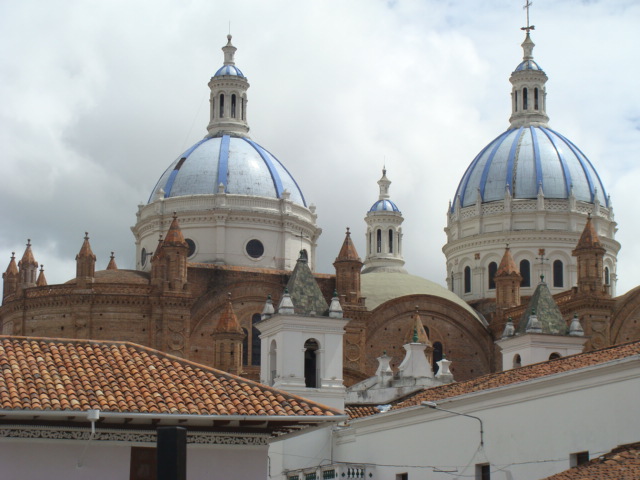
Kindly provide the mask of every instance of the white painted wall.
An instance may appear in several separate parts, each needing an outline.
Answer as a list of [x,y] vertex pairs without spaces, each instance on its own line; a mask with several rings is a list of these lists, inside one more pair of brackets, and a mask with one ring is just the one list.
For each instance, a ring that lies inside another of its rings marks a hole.
[[[408,472],[410,479],[437,479],[474,478],[476,464],[490,463],[492,480],[539,479],[570,468],[570,454],[588,450],[592,457],[609,451],[617,445],[640,441],[640,419],[638,401],[640,397],[640,357],[631,358],[620,361],[460,397],[438,403],[442,408],[479,417],[484,423],[484,446],[480,445],[480,424],[477,420],[419,406],[352,421],[348,428],[340,428],[331,436],[328,430],[303,435],[281,442],[279,456],[283,460],[280,472],[342,462],[368,464],[374,475],[370,479],[394,479],[396,474]],[[272,478],[276,478],[274,456],[271,452]],[[333,436],[333,450],[329,440]]]
[[[129,478],[131,446],[155,447],[155,444],[135,444],[123,442],[91,442],[86,450],[81,467],[76,466],[86,445],[84,441],[17,439],[2,438],[0,442],[0,479],[38,480],[43,479],[90,480],[124,480]],[[187,475],[189,480],[208,479],[237,479],[262,480],[267,479],[267,446],[233,446],[187,445]]]

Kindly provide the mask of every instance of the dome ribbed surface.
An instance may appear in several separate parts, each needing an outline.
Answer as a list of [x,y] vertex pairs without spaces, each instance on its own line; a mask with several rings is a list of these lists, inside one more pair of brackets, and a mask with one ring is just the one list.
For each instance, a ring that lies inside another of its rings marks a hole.
[[479,190],[483,203],[504,200],[507,185],[513,198],[518,199],[535,199],[541,185],[545,198],[568,199],[572,189],[576,200],[594,203],[596,196],[602,205],[609,206],[606,192],[598,174],[589,160],[572,142],[558,132],[542,126],[529,126],[515,129],[509,129],[487,145],[473,161],[465,173],[458,187],[455,198],[460,198],[461,207],[465,207],[476,204]]
[[150,204],[159,188],[163,189],[165,198],[204,194],[214,194],[218,192],[218,185],[223,184],[225,193],[242,195],[280,198],[285,190],[289,191],[291,201],[297,204],[307,206],[304,197],[295,180],[279,160],[265,149],[248,138],[224,135],[219,137],[208,137],[195,144],[173,162],[164,173],[154,188],[149,199]]
[[241,70],[234,65],[224,65],[218,69],[214,75],[214,77],[223,76],[236,76],[240,77],[245,78],[245,77]]
[[382,199],[384,200],[379,200],[373,204],[369,211],[370,212],[376,212],[387,211],[400,212],[399,208],[397,207],[395,203],[386,199]]

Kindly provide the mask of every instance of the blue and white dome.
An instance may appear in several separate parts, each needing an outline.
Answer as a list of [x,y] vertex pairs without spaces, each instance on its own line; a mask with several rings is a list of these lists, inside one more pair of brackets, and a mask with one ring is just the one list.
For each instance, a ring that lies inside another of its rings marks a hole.
[[239,68],[234,65],[224,65],[218,69],[214,75],[214,77],[225,76],[234,76],[246,78],[242,72]]
[[383,212],[385,211],[400,212],[400,211],[396,204],[390,200],[386,199],[381,199],[376,201],[369,210],[369,212]]
[[276,198],[281,198],[284,191],[288,191],[293,202],[306,207],[305,199],[296,181],[278,159],[265,149],[247,137],[240,137],[228,135],[215,137],[207,137],[194,145],[176,159],[162,175],[153,190],[148,203],[152,202],[160,189],[164,190],[164,198],[196,195],[217,194],[220,185],[224,185],[224,192],[230,194]]
[[507,187],[514,199],[532,199],[537,197],[540,187],[546,198],[568,199],[572,191],[576,200],[592,203],[597,199],[601,205],[608,206],[607,194],[598,174],[591,163],[578,147],[561,134],[547,127],[539,126],[528,126],[508,130],[499,136],[485,147],[472,162],[463,176],[456,193],[462,207],[476,204],[479,190],[483,203],[503,200]]
[[527,59],[523,61],[516,67],[515,71],[523,71],[528,70],[543,71],[543,70],[534,60],[530,59]]

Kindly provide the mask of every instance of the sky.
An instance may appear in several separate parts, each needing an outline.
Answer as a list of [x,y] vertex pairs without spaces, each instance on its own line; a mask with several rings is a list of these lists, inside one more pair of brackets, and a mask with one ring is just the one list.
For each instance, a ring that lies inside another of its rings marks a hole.
[[[359,253],[364,258],[365,213],[378,197],[377,181],[385,164],[392,198],[404,214],[404,255],[407,271],[445,285],[444,231],[447,207],[468,164],[487,143],[507,129],[510,112],[510,73],[522,59],[524,0],[322,0],[235,0],[102,0],[0,1],[0,141],[2,158],[0,252],[0,269],[4,270],[13,250],[20,259],[29,237],[36,260],[43,265],[49,283],[60,283],[75,277],[75,258],[87,230],[99,269],[105,269],[112,250],[120,268],[135,268],[132,231],[138,204],[145,203],[160,175],[175,158],[207,133],[209,79],[223,63],[222,48],[230,29],[236,51],[236,63],[250,81],[248,113],[251,138],[273,153],[295,177],[309,203],[316,205],[321,233],[318,250],[318,272],[333,273],[333,263],[349,226]],[[595,166],[612,200],[622,249],[618,257],[618,295],[640,284],[640,225],[637,208],[640,179],[640,101],[637,26],[640,22],[640,3],[636,0],[534,0],[531,10],[535,59],[547,73],[547,108],[551,126],[577,144]]]

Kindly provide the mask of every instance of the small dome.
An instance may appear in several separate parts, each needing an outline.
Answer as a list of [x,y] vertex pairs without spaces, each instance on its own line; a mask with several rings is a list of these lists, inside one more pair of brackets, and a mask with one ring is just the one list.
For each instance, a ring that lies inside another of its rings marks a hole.
[[391,211],[396,212],[401,212],[398,208],[395,203],[390,200],[386,199],[382,199],[375,202],[370,209],[369,212]]
[[516,71],[532,70],[543,71],[543,69],[533,60],[525,60],[518,65],[515,70]]
[[609,206],[606,192],[598,174],[589,160],[570,140],[553,130],[540,126],[527,126],[508,130],[499,136],[482,150],[467,169],[458,187],[455,199],[459,197],[461,206],[465,207],[476,204],[479,191],[483,203],[503,200],[507,187],[514,199],[533,199],[537,197],[540,186],[545,197],[555,199],[568,199],[572,191],[577,200],[592,203],[597,199],[601,205]]
[[153,190],[148,203],[152,203],[156,195],[162,188],[165,198],[218,193],[220,183],[224,188],[224,193],[242,195],[281,198],[285,190],[289,192],[291,201],[306,207],[305,199],[295,180],[277,158],[249,138],[224,135],[215,137],[207,137],[194,145],[176,159],[163,174]]
[[235,76],[239,77],[246,78],[240,69],[234,65],[224,65],[218,69],[214,75],[214,77],[223,76]]
[[367,309],[371,311],[384,303],[397,298],[412,295],[429,295],[442,298],[456,304],[468,312],[485,326],[487,321],[467,303],[454,293],[436,283],[418,276],[397,272],[372,272],[361,275],[361,290]]

